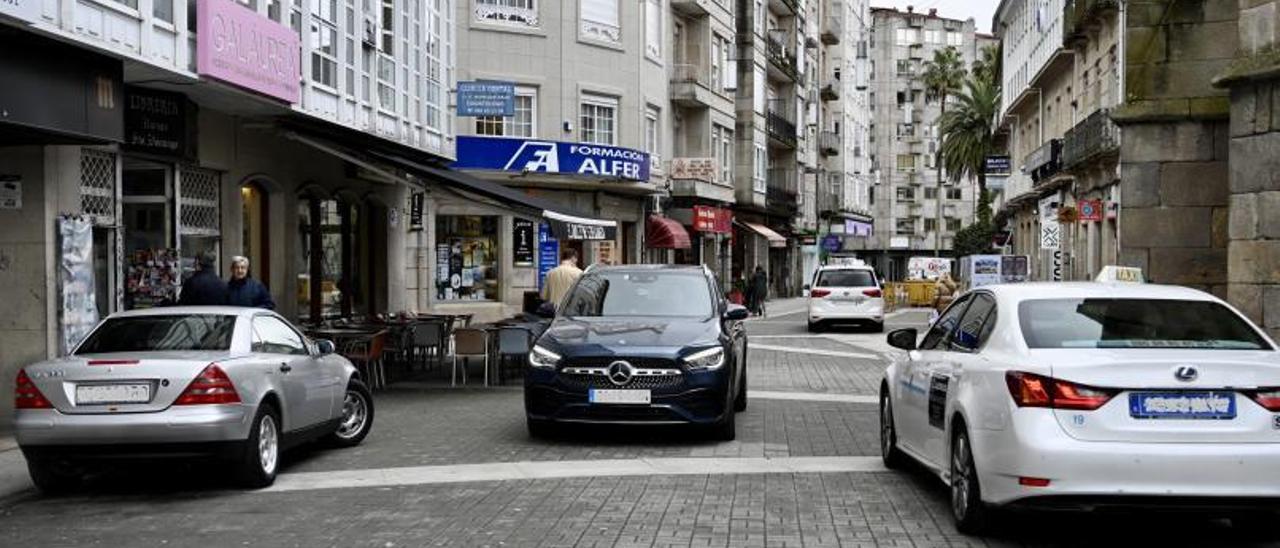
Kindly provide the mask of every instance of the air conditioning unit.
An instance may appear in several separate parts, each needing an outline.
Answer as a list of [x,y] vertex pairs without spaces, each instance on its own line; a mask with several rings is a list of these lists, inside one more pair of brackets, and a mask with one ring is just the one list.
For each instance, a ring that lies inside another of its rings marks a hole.
[[363,22],[363,32],[362,39],[363,43],[371,47],[376,47],[377,43],[378,33],[377,22],[371,18],[366,18]]

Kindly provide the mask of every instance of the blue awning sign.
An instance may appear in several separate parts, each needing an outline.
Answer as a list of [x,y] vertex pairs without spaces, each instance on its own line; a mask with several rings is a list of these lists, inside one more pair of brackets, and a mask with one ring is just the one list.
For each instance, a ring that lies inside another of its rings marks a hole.
[[644,151],[606,145],[499,137],[469,136],[458,136],[457,141],[457,152],[458,158],[453,167],[460,169],[476,169],[534,173],[558,174],[637,181],[648,181],[650,172],[650,155]]

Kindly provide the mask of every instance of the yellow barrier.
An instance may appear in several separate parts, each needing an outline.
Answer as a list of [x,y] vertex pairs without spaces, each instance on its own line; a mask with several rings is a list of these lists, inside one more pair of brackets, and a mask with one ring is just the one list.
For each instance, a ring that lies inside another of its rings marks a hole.
[[904,307],[932,307],[936,291],[935,282],[927,280],[914,280],[901,282],[889,282],[884,284],[886,305],[893,309]]

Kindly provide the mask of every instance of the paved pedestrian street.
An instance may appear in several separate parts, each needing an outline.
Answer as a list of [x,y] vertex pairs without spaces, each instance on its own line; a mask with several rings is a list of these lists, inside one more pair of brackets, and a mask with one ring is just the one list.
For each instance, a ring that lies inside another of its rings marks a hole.
[[[378,393],[375,429],[362,446],[344,451],[306,446],[289,454],[275,486],[261,491],[234,490],[216,468],[198,464],[134,467],[108,471],[75,494],[48,498],[21,484],[0,501],[0,537],[4,546],[199,546],[357,546],[383,548],[406,546],[620,546],[629,547],[1025,546],[1124,544],[1128,546],[1277,546],[1275,539],[1245,538],[1225,521],[1205,517],[1040,515],[1014,516],[987,538],[963,537],[952,526],[945,486],[923,470],[885,471],[878,455],[876,392],[882,367],[883,335],[844,331],[809,335],[797,300],[771,305],[771,317],[750,320],[749,407],[739,418],[738,439],[732,442],[706,442],[700,432],[666,428],[591,428],[569,432],[550,440],[532,440],[525,431],[522,392],[518,387],[452,389],[428,385],[400,384]],[[924,323],[925,313],[912,311],[891,316],[889,328]],[[0,453],[5,475],[22,460],[12,448]]]

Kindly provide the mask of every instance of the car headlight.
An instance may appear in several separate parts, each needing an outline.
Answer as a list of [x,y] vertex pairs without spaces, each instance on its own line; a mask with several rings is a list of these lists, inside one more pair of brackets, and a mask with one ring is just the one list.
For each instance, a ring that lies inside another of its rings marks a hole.
[[528,355],[529,364],[533,367],[538,368],[554,368],[562,358],[562,356],[535,344]]
[[682,359],[690,368],[695,369],[713,370],[722,367],[725,362],[724,348],[716,347],[696,352]]

